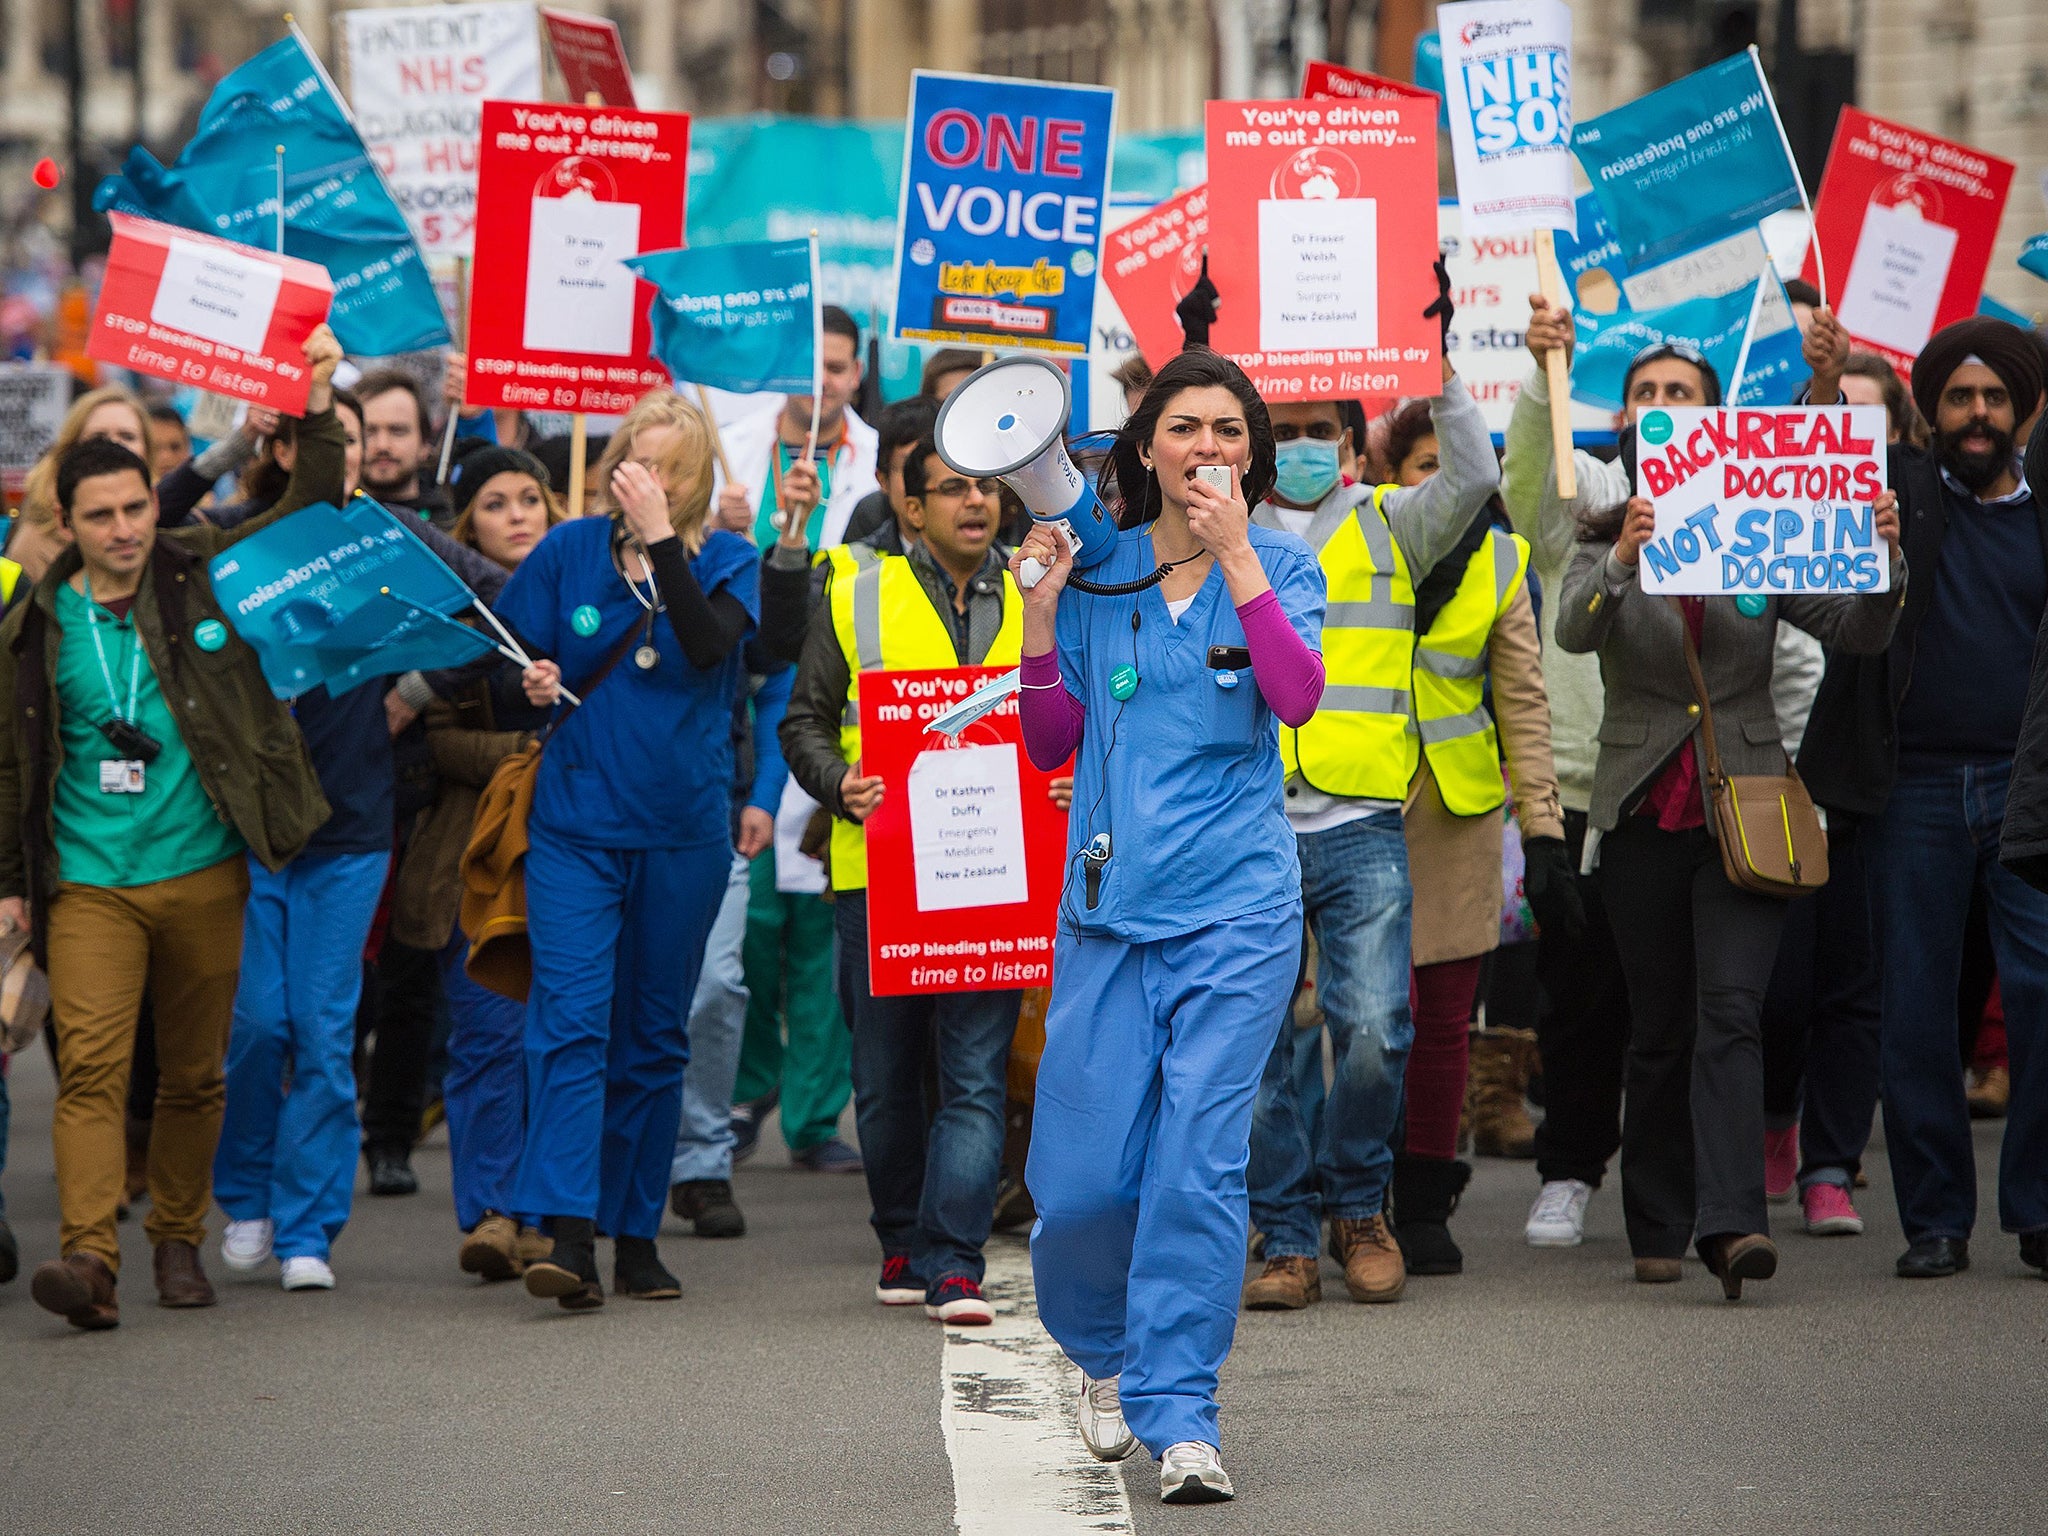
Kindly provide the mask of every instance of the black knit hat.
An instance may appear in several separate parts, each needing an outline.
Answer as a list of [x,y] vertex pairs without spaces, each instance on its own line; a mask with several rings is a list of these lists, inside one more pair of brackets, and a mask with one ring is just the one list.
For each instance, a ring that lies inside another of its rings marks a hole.
[[468,454],[450,468],[449,487],[454,513],[458,516],[465,512],[482,486],[499,473],[515,473],[529,476],[544,488],[551,488],[549,474],[544,465],[531,454],[519,449],[500,445],[490,445]]
[[2006,321],[1980,316],[1959,321],[1936,332],[1924,346],[1912,367],[1912,394],[1921,414],[1931,424],[1935,421],[1939,402],[1951,376],[1968,358],[1977,358],[2001,380],[2011,398],[2016,421],[2025,422],[2039,403],[2044,384],[2043,349],[2035,336]]

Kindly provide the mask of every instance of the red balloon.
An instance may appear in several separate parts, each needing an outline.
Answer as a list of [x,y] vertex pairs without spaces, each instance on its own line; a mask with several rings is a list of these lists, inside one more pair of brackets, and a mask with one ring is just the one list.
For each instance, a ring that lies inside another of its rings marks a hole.
[[54,160],[47,156],[38,160],[33,169],[32,176],[37,186],[46,190],[53,189],[59,184],[62,174],[60,168]]

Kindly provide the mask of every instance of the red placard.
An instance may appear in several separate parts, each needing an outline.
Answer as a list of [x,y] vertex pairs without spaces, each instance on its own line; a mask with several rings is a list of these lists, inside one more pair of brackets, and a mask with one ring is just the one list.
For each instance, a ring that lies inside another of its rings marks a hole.
[[603,106],[633,108],[635,104],[630,72],[618,26],[610,19],[544,8],[540,11],[544,27],[571,101],[587,104],[593,94]]
[[1202,255],[1208,239],[1208,188],[1202,183],[1162,203],[1103,236],[1102,275],[1132,331],[1143,356],[1156,370],[1182,348],[1184,336],[1174,308],[1199,279]]
[[870,987],[875,996],[1029,988],[1048,985],[1067,841],[1067,814],[1050,799],[1050,775],[1035,768],[1024,750],[1015,697],[965,729],[956,747],[927,729],[927,722],[1005,669],[974,667],[925,671],[863,672],[860,679],[861,773],[884,779],[883,801],[866,823]]
[[1382,395],[1434,395],[1441,391],[1441,344],[1438,323],[1422,314],[1436,297],[1436,127],[1434,106],[1422,97],[1354,102],[1298,101],[1209,101],[1206,111],[1211,276],[1222,297],[1210,344],[1234,358],[1268,402]]
[[1817,284],[1820,260],[1825,262],[1830,304],[1855,342],[1886,357],[1904,374],[1932,331],[1975,314],[2015,167],[2012,162],[1845,106],[1838,120],[1815,206],[1815,250],[1809,248],[1802,275]]
[[626,411],[643,392],[669,384],[670,374],[650,355],[649,289],[617,258],[683,245],[689,118],[685,114],[489,101],[484,104],[477,213],[477,260],[471,281],[466,404],[613,415]]
[[1422,99],[1432,103],[1432,113],[1438,100],[1436,93],[1412,84],[1341,66],[1325,60],[1310,60],[1305,67],[1301,97],[1313,100],[1361,100]]
[[297,415],[303,412],[310,384],[303,344],[327,316],[333,295],[330,275],[319,265],[122,213],[111,213],[113,240],[87,342],[87,354],[102,361]]

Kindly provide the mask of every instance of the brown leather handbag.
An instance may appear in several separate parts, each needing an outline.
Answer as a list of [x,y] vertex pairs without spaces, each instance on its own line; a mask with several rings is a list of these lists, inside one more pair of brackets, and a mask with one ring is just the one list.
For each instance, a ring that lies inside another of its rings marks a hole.
[[1788,756],[1785,774],[1730,776],[1723,769],[1716,738],[1713,711],[1697,653],[1678,598],[1669,599],[1678,613],[1690,678],[1701,713],[1709,808],[1713,816],[1726,878],[1740,890],[1785,900],[1817,891],[1829,878],[1828,845],[1816,808]]

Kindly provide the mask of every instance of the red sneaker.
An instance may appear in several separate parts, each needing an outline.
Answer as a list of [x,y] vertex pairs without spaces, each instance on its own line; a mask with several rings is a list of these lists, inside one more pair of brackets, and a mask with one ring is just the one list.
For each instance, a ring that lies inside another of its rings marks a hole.
[[885,1258],[875,1293],[877,1301],[886,1306],[915,1305],[925,1300],[926,1288],[913,1272],[907,1255],[890,1255]]
[[1795,1197],[1799,1162],[1799,1127],[1796,1123],[1782,1131],[1765,1131],[1765,1188],[1767,1200],[1772,1203],[1788,1203]]
[[1864,1231],[1863,1220],[1854,1208],[1847,1191],[1832,1183],[1817,1182],[1805,1188],[1802,1197],[1806,1229],[1810,1235],[1861,1235]]
[[928,1317],[950,1324],[962,1326],[985,1326],[993,1322],[993,1310],[983,1298],[978,1283],[964,1277],[955,1276],[943,1280],[927,1296],[925,1309]]

